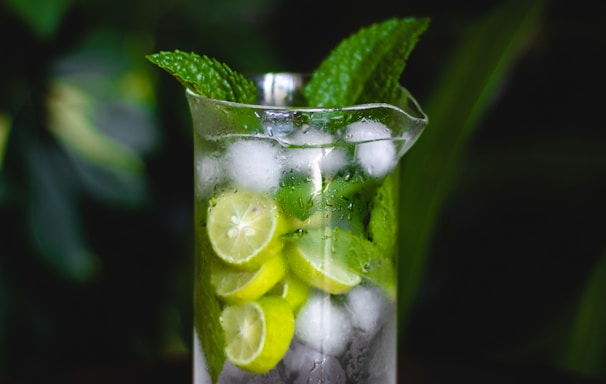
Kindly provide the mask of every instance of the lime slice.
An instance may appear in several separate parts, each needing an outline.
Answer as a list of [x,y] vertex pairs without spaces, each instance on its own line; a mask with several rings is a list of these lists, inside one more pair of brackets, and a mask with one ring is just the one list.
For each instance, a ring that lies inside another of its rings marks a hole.
[[[341,294],[346,292],[358,285],[361,281],[361,276],[352,271],[343,263],[339,260],[344,258],[340,255],[334,255],[335,250],[332,246],[332,242],[330,238],[320,238],[314,237],[312,241],[300,240],[296,242],[288,242],[284,248],[284,254],[287,255],[291,269],[297,276],[310,285],[332,294]],[[310,236],[305,239],[312,239]]]
[[269,294],[277,295],[285,299],[290,305],[295,315],[306,301],[310,289],[309,285],[304,282],[292,273],[287,273],[285,277],[269,291]]
[[223,310],[221,318],[226,340],[226,346],[225,350],[227,358],[233,365],[250,372],[257,373],[265,373],[275,367],[287,351],[294,334],[294,316],[290,306],[285,299],[275,296],[265,296],[257,300],[234,306],[228,306]]
[[279,236],[285,231],[286,226],[278,207],[271,197],[263,194],[243,191],[234,191],[219,196],[209,209],[207,224],[208,235],[213,248],[218,257],[230,265],[247,270],[256,270],[269,258],[276,255],[282,247],[283,243]]
[[286,263],[281,254],[270,258],[256,271],[246,271],[227,266],[223,264],[214,266],[211,279],[216,290],[217,295],[226,302],[234,304],[241,303],[254,300],[262,296],[278,283],[286,275]]

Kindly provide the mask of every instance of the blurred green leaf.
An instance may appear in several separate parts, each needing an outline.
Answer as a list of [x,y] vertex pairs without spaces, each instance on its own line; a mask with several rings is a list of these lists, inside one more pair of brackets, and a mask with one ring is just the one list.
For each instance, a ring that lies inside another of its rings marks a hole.
[[85,244],[83,229],[77,211],[78,190],[70,171],[66,159],[56,146],[36,140],[32,140],[26,153],[31,184],[28,208],[28,218],[34,243],[43,262],[51,267],[64,277],[73,281],[83,282],[88,281],[94,277],[99,263],[97,259]]
[[[10,273],[4,264],[4,260],[0,257],[0,355],[5,356],[9,353],[7,346],[7,338],[9,329],[8,324],[9,312],[8,308],[11,301],[11,297],[10,293],[11,291],[7,272]],[[3,372],[6,368],[7,363],[5,359],[0,359],[0,372]],[[6,251],[0,243],[0,254],[5,254]]]
[[110,169],[99,167],[81,158],[74,152],[70,148],[66,148],[66,153],[72,161],[75,172],[86,189],[91,195],[107,203],[130,206],[139,206],[148,201],[149,187],[147,180],[146,174],[142,172],[134,172],[125,168],[118,168]]
[[4,155],[6,150],[11,125],[11,121],[10,117],[6,114],[0,112],[0,174],[3,166]]
[[68,10],[72,0],[7,0],[7,4],[25,21],[26,21],[34,32],[40,37],[45,38],[52,36],[59,25],[64,14]]
[[81,156],[101,167],[110,168],[123,168],[135,171],[142,169],[143,164],[134,151],[114,140],[99,129],[94,123],[91,116],[95,107],[95,100],[86,92],[66,84],[56,83],[51,96],[48,101],[50,114],[49,127],[59,140],[71,148]]
[[443,63],[444,70],[428,100],[422,104],[429,118],[429,124],[424,133],[404,159],[401,170],[400,230],[399,287],[399,304],[400,326],[403,327],[418,290],[430,244],[441,209],[448,194],[457,183],[457,176],[463,164],[463,156],[467,142],[490,106],[508,74],[528,43],[539,23],[544,1],[517,0],[504,2],[490,14],[470,24],[457,38],[452,57]]
[[143,54],[140,42],[121,37],[126,43],[119,45],[115,44],[119,37],[109,31],[98,31],[83,41],[83,45],[56,63],[47,102],[49,113],[48,125],[50,130],[63,146],[84,186],[96,197],[107,202],[135,205],[144,202],[148,191],[146,187],[146,173],[143,155],[156,148],[159,142],[159,132],[153,109],[152,87],[143,70]]
[[596,376],[606,376],[606,322],[606,250],[596,263],[586,283],[579,301],[577,311],[569,335],[564,337],[567,341],[560,358],[560,365],[567,369],[589,375]]

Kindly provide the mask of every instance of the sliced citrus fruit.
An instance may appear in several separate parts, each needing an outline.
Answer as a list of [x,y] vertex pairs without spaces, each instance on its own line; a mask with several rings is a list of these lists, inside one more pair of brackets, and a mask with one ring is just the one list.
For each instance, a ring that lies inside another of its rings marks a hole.
[[283,298],[290,304],[293,311],[296,314],[304,303],[305,303],[310,289],[309,285],[304,282],[292,273],[289,273],[267,293],[279,296]]
[[278,283],[286,275],[286,263],[281,254],[270,258],[255,271],[249,271],[241,270],[225,265],[218,264],[213,266],[212,282],[215,287],[217,295],[227,303],[242,303],[256,299],[262,296]]
[[225,352],[228,360],[234,365],[249,372],[260,373],[265,373],[275,367],[287,351],[294,334],[295,321],[290,305],[285,299],[275,296],[265,296],[257,300],[240,305],[228,306],[223,310],[221,317],[222,325],[225,332],[226,344]]
[[361,276],[351,270],[339,259],[343,259],[343,255],[334,255],[337,250],[332,243],[331,238],[326,238],[315,236],[307,236],[306,239],[301,239],[295,242],[288,242],[285,246],[283,251],[287,258],[292,271],[301,279],[308,284],[321,289],[332,294],[341,294],[346,292],[358,285],[361,281]]
[[283,243],[279,236],[285,231],[286,226],[278,207],[271,197],[264,194],[244,191],[233,191],[219,196],[209,209],[207,224],[207,229],[210,241],[217,256],[225,262],[233,266],[248,270],[254,270],[261,266],[265,260],[276,255],[281,248]]

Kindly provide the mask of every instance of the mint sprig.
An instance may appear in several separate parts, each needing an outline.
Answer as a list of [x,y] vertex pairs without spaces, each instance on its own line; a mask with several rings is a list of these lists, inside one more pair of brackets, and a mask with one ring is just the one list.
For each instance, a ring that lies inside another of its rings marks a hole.
[[[398,91],[400,78],[405,68],[408,57],[416,45],[420,36],[429,26],[429,18],[392,18],[362,29],[344,40],[322,61],[303,90],[308,106],[315,107],[335,107],[374,102],[393,102]],[[187,88],[203,96],[214,99],[255,105],[257,98],[257,89],[255,84],[225,64],[207,56],[175,50],[176,51],[162,51],[145,57],[172,75]]]
[[383,22],[374,24],[357,32],[341,42],[319,66],[313,73],[311,78],[303,90],[309,105],[317,107],[334,107],[374,102],[393,102],[399,85],[399,81],[409,56],[416,44],[420,35],[428,28],[429,18],[393,18]]
[[254,104],[257,99],[257,89],[254,83],[232,69],[227,65],[205,55],[200,56],[194,53],[188,53],[178,50],[172,52],[164,51],[146,56],[147,59],[172,75],[187,88],[200,95],[208,98],[226,101],[250,104]]

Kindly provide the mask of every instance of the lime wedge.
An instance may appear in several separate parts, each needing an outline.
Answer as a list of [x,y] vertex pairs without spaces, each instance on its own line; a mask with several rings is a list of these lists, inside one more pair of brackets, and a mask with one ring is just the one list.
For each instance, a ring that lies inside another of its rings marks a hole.
[[226,346],[225,350],[227,358],[233,365],[250,372],[257,373],[265,373],[275,367],[287,351],[294,334],[294,316],[290,306],[285,299],[275,296],[265,296],[255,301],[248,302],[242,305],[228,306],[223,310],[221,318],[226,340]]
[[331,239],[318,236],[306,236],[306,238],[295,242],[287,242],[284,247],[283,251],[287,258],[292,271],[301,279],[308,284],[331,294],[341,294],[346,292],[358,285],[361,281],[360,275],[350,270],[341,260],[345,257],[334,255],[335,251]]
[[256,271],[245,271],[230,267],[223,264],[218,264],[214,266],[211,278],[217,294],[223,300],[228,303],[236,304],[254,300],[262,296],[279,282],[286,275],[286,263],[281,254],[270,258]]
[[305,283],[295,275],[289,272],[285,277],[268,292],[268,294],[283,297],[290,305],[295,315],[306,301],[310,290],[310,286]]
[[292,270],[303,280],[312,285],[331,293],[344,293],[359,283],[361,278],[372,282],[381,287],[390,298],[395,298],[395,267],[392,249],[389,253],[361,234],[356,234],[339,227],[333,228],[314,228],[306,229],[284,236],[287,240],[283,252],[287,258]]
[[227,192],[220,196],[210,205],[207,222],[207,230],[213,249],[218,257],[232,266],[247,270],[256,270],[268,259],[276,255],[281,250],[283,243],[279,236],[285,232],[286,226],[278,207],[271,197],[263,194],[243,191]]

